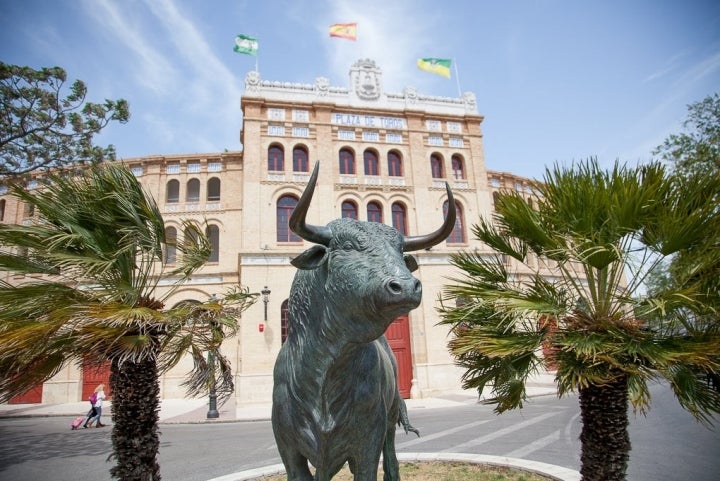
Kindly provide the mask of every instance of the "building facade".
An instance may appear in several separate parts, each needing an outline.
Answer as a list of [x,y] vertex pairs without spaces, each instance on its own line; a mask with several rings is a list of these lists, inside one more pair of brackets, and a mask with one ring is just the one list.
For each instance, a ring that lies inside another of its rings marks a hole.
[[[326,78],[318,77],[312,85],[263,80],[255,70],[247,74],[241,104],[243,124],[240,134],[242,151],[204,154],[154,156],[124,160],[162,209],[169,237],[180,236],[182,219],[194,219],[205,223],[214,251],[209,263],[169,300],[170,305],[189,300],[203,300],[239,284],[264,295],[242,315],[238,336],[227,340],[223,347],[235,370],[236,402],[241,405],[271,401],[273,364],[287,332],[287,300],[295,270],[289,261],[310,246],[288,230],[288,219],[308,181],[315,163],[320,162],[317,188],[306,220],[320,226],[337,217],[383,222],[408,235],[426,234],[440,227],[447,206],[446,181],[451,187],[456,201],[458,217],[454,231],[447,240],[429,250],[414,253],[420,268],[414,273],[423,283],[422,305],[393,323],[387,334],[399,363],[401,393],[406,397],[424,397],[459,388],[461,372],[447,351],[448,327],[439,325],[437,309],[442,288],[454,274],[448,255],[459,250],[490,251],[472,238],[471,227],[481,217],[489,218],[493,211],[493,193],[503,189],[515,189],[532,198],[527,179],[511,174],[486,171],[483,149],[482,118],[478,111],[474,94],[466,93],[460,98],[431,97],[408,87],[398,94],[383,90],[382,71],[371,59],[361,59],[350,67],[349,87],[332,87]],[[39,388],[34,402],[70,402],[80,400],[97,379],[87,370],[70,366]],[[190,359],[162,377],[161,394],[165,399],[184,396],[180,385],[192,364]],[[33,213],[4,194],[0,199],[4,222],[32,222]],[[166,252],[166,263],[173,264],[175,252]]]

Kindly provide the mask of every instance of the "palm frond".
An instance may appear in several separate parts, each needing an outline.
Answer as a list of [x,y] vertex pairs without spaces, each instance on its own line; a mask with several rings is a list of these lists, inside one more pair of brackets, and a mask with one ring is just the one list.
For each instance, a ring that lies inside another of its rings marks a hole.
[[[720,278],[717,233],[720,226],[718,205],[719,179],[704,179],[695,186],[687,186],[684,178],[668,174],[659,162],[632,168],[617,162],[611,170],[602,170],[594,158],[568,167],[557,166],[546,170],[544,181],[533,186],[539,197],[532,207],[517,193],[499,192],[493,222],[481,219],[472,230],[477,239],[494,250],[495,254],[459,253],[451,255],[451,263],[460,271],[444,289],[439,310],[442,322],[453,326],[449,347],[458,364],[466,369],[464,385],[471,388],[492,387],[494,395],[489,399],[502,410],[519,405],[525,371],[550,362],[556,367],[559,395],[591,386],[611,385],[621,379],[626,382],[630,401],[642,412],[649,403],[648,382],[666,376],[682,395],[681,403],[701,419],[718,407],[708,393],[695,384],[698,373],[717,372],[720,355],[720,326],[716,321],[720,303],[720,283],[706,280]],[[636,295],[647,272],[672,254],[688,257],[675,277],[684,280],[679,287],[661,289],[641,298]],[[512,257],[529,275],[512,274],[504,256]],[[527,257],[530,251],[538,255],[537,265]],[[638,279],[626,279],[627,265]],[[553,328],[544,327],[548,319],[553,320]],[[548,352],[547,359],[534,353]],[[685,370],[696,375],[692,380]]]

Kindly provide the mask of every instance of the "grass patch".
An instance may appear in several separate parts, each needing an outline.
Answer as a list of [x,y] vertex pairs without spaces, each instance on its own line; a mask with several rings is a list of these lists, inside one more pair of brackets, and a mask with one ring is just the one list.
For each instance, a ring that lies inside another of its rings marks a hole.
[[[551,478],[515,468],[500,466],[495,466],[453,461],[437,461],[433,462],[400,462],[400,476],[402,481],[547,481]],[[333,481],[353,481],[353,477],[346,465],[333,479]],[[284,474],[255,478],[259,481],[286,481],[286,475]],[[378,479],[382,479],[382,471],[380,467]]]

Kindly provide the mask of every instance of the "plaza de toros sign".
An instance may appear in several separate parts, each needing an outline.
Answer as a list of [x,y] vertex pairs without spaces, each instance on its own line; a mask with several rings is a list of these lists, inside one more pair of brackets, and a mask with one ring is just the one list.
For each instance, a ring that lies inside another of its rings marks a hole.
[[395,130],[408,129],[405,118],[354,114],[337,112],[332,114],[331,119],[332,123],[337,125],[372,128],[393,129]]

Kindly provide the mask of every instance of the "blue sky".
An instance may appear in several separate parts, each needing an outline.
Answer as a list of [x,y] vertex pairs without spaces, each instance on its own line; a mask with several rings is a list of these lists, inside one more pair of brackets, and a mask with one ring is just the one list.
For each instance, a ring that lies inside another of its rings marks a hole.
[[[262,79],[310,83],[320,76],[328,77],[333,86],[347,87],[349,66],[360,58],[372,58],[382,68],[385,91],[397,92],[412,85],[422,94],[456,97],[459,89],[475,93],[483,124],[487,168],[540,178],[546,167],[556,162],[568,163],[595,155],[606,166],[618,159],[632,164],[650,159],[650,152],[670,133],[679,132],[689,104],[720,90],[720,1],[613,0],[593,1],[577,0],[472,0],[439,2],[435,0],[271,0],[261,1],[223,0],[0,0],[0,58],[3,62],[36,67],[61,65],[71,78],[87,82],[90,101],[123,98],[129,100],[132,117],[128,125],[113,124],[97,139],[100,144],[115,143],[119,157],[240,150],[241,111],[239,105],[246,73],[255,67],[256,58],[232,52],[235,34],[256,35],[259,41],[258,66]],[[459,75],[449,79],[416,69],[417,57],[453,58]],[[330,23],[358,22],[357,42],[328,37]]]

